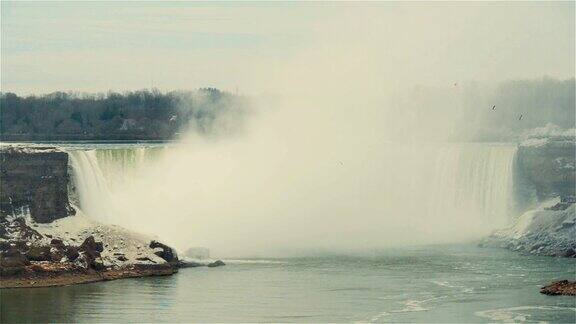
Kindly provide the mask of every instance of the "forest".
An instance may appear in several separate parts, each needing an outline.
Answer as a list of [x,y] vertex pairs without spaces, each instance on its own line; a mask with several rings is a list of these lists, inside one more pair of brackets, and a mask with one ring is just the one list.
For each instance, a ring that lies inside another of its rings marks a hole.
[[24,141],[117,140],[167,140],[175,138],[184,130],[194,126],[199,133],[210,133],[219,117],[229,113],[241,114],[246,105],[246,98],[212,88],[204,88],[192,91],[173,91],[164,93],[156,89],[132,91],[123,93],[113,92],[94,94],[67,92],[56,92],[44,95],[19,96],[13,93],[0,93],[0,139],[6,141]]

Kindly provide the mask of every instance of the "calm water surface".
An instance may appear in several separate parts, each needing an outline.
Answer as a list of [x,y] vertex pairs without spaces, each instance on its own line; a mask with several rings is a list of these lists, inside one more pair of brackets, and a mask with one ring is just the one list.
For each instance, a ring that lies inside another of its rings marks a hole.
[[66,287],[0,290],[1,322],[157,322],[409,322],[576,322],[576,298],[564,296],[551,297],[539,294],[539,287],[557,279],[576,279],[576,260],[541,257],[525,256],[502,250],[484,249],[468,246],[437,246],[378,252],[363,257],[331,256],[304,258],[230,261],[226,267],[182,269],[177,275],[169,277],[131,279]]

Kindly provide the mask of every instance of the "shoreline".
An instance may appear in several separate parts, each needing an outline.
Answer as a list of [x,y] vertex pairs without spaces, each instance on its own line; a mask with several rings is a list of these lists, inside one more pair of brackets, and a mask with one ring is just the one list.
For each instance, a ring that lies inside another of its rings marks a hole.
[[37,288],[65,286],[123,279],[157,276],[167,276],[172,275],[178,272],[177,268],[167,264],[160,265],[136,265],[124,267],[116,269],[110,269],[102,271],[97,271],[93,269],[75,269],[70,271],[38,273],[36,272],[18,276],[7,276],[0,277],[0,289]]

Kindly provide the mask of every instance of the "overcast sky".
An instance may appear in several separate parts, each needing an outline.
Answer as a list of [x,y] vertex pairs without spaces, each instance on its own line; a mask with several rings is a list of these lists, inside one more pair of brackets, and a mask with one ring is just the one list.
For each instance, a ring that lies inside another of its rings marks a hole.
[[280,71],[322,61],[333,55],[340,55],[334,69],[360,58],[380,61],[374,71],[397,81],[413,84],[439,84],[474,80],[490,82],[509,79],[547,76],[565,78],[574,77],[574,2],[452,3],[304,3],[238,3],[70,2],[64,3],[42,2],[2,2],[1,24],[2,30],[2,91],[13,91],[20,94],[49,92],[57,90],[91,91],[126,90],[155,87],[165,90],[211,86],[232,90],[238,87],[243,92],[280,91],[274,81]]

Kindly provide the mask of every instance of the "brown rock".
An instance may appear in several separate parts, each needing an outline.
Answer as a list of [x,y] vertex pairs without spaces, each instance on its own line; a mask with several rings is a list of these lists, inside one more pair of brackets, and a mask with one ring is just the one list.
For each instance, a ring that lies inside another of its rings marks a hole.
[[50,245],[56,248],[56,249],[63,250],[65,247],[65,245],[62,240],[58,239],[52,239],[50,243]]
[[65,251],[65,254],[69,261],[75,261],[79,256],[79,252],[77,247],[73,246],[68,246]]
[[18,251],[16,247],[12,246],[8,248],[8,250],[3,253],[0,259],[0,276],[9,276],[17,274],[24,270],[25,267],[30,264],[29,260],[23,254]]
[[57,251],[51,251],[50,255],[51,259],[51,261],[56,262],[60,262],[62,259],[64,255],[61,251],[55,250]]
[[156,251],[155,254],[166,261],[166,262],[176,264],[178,263],[178,257],[175,251],[170,247],[162,243],[155,241],[151,241],[149,247],[153,249],[160,248],[163,250],[161,251]]
[[27,242],[25,241],[16,241],[12,243],[14,244],[14,245],[19,251],[24,252],[28,251],[29,248]]
[[35,245],[31,246],[27,253],[27,256],[29,260],[34,261],[49,261],[51,260],[51,256],[50,247],[48,246],[40,246]]
[[96,242],[93,236],[92,235],[88,237],[87,237],[81,245],[79,250],[83,251],[98,252],[98,253],[103,252],[103,246],[102,242]]
[[540,293],[548,295],[563,295],[576,296],[576,281],[572,282],[567,280],[562,280],[560,281],[554,282],[551,284],[541,288]]

